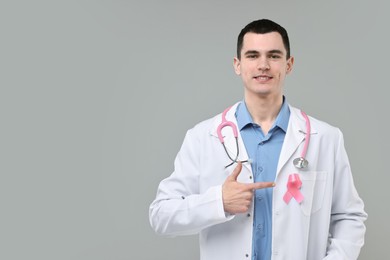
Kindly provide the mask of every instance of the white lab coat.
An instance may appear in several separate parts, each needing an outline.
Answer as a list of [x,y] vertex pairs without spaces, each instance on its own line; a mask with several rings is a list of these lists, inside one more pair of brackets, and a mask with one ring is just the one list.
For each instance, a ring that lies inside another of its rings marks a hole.
[[[325,123],[310,117],[311,127],[311,138],[306,158],[310,162],[306,170],[298,170],[293,165],[293,159],[300,156],[303,148],[306,128],[305,121],[299,110],[290,106],[291,116],[279,159],[275,181],[277,185],[273,188],[272,231],[272,260],[316,260],[325,259],[330,260],[357,259],[364,242],[365,227],[364,222],[367,217],[363,203],[355,189],[348,159],[340,130]],[[237,164],[224,169],[230,162],[217,136],[216,130],[221,121],[221,114],[213,118],[202,122],[187,132],[182,146],[175,160],[175,169],[172,175],[162,181],[159,185],[156,198],[150,206],[150,219],[151,225],[157,233],[170,236],[200,234],[200,255],[202,260],[246,260],[252,258],[252,246],[253,204],[247,213],[233,215],[225,214],[222,199],[222,184]],[[282,198],[286,192],[288,176],[293,173],[298,173],[302,182],[301,192],[305,198],[300,205],[294,198],[287,205]],[[224,127],[225,144],[230,154],[235,155],[236,145],[231,129]],[[238,181],[245,183],[253,182],[252,170],[249,163],[244,163]],[[241,136],[239,136],[240,161],[248,158]],[[236,122],[235,115],[237,103],[226,114],[226,120]]]

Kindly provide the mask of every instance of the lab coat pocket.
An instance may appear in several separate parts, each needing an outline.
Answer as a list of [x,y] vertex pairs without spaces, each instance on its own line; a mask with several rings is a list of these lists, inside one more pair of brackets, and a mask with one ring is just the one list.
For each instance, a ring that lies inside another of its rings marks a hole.
[[301,192],[304,198],[301,204],[301,207],[303,214],[308,216],[316,212],[321,209],[323,203],[325,191],[326,184],[327,172],[325,171],[310,171],[306,172],[301,172],[300,177],[302,183]]

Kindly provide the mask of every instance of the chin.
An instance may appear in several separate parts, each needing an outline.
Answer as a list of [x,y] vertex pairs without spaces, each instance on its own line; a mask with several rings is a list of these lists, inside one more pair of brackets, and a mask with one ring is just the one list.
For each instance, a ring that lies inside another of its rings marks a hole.
[[253,93],[258,95],[262,95],[266,96],[271,95],[274,93],[271,89],[265,88],[263,88],[261,89],[258,88],[254,90]]

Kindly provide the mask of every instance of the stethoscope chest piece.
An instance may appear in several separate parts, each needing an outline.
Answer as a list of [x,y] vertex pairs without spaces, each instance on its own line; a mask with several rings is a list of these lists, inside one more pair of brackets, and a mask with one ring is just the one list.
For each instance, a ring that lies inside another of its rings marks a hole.
[[308,162],[304,157],[300,157],[293,160],[293,162],[294,166],[299,169],[302,169],[307,167],[308,166]]

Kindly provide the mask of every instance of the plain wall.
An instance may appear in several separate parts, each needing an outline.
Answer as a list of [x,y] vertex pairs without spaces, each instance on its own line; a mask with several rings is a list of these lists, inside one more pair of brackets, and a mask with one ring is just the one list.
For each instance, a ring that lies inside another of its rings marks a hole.
[[52,1],[2,1],[0,5],[0,134],[0,259],[74,260],[127,259],[199,259],[197,236],[166,238],[155,235],[149,225],[148,208],[155,195],[158,183],[172,172],[174,158],[188,129],[198,122],[220,112],[229,105],[243,98],[241,80],[234,74],[232,65],[238,32],[249,22],[261,18],[270,18],[283,25],[289,32],[295,67],[285,84],[285,93],[290,103],[305,110],[309,114],[341,128],[344,134],[357,188],[366,205],[368,214],[366,242],[359,259],[387,259],[387,240],[390,232],[388,194],[390,178],[385,166],[389,145],[387,131],[389,106],[387,101],[390,39],[388,31],[390,3],[382,1],[157,1],[82,0]]

